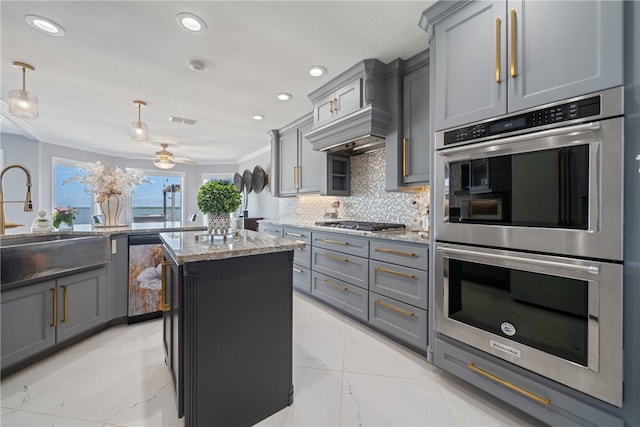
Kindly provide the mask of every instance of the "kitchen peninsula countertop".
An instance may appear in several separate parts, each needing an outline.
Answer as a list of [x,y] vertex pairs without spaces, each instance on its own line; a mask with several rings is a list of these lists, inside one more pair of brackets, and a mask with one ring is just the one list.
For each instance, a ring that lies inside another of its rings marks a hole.
[[289,251],[304,247],[304,243],[267,235],[250,230],[238,230],[225,240],[218,236],[213,239],[208,236],[206,232],[198,231],[162,232],[160,237],[177,262],[181,263],[222,259],[275,252]]
[[[358,230],[354,230],[315,225],[315,221],[303,221],[274,219],[262,219],[257,223],[267,223],[275,225],[310,229],[316,231],[333,232],[365,237],[423,244],[428,245],[431,239],[425,233],[411,230],[393,231],[382,231],[374,232]],[[342,219],[327,219],[327,221],[335,220],[337,221]]]
[[22,237],[34,235],[61,234],[67,235],[72,234],[82,236],[99,235],[97,236],[110,235],[160,232],[179,231],[191,231],[206,230],[205,225],[183,225],[179,222],[174,222],[169,221],[165,222],[148,222],[134,223],[119,227],[99,227],[89,224],[75,224],[73,230],[55,231],[48,233],[36,233],[30,232],[30,227],[22,227],[18,229],[13,229],[7,230],[5,235],[2,238]]

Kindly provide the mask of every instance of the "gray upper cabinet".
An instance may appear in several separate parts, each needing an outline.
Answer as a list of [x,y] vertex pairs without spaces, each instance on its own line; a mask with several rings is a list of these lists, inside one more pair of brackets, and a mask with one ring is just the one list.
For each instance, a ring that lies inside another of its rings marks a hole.
[[402,185],[407,186],[429,182],[429,177],[431,153],[429,141],[429,68],[425,66],[406,75],[403,79],[403,118],[402,163]]
[[514,1],[474,2],[462,8],[456,3],[457,10],[439,21],[439,17],[430,17],[430,9],[424,12],[422,24],[425,28],[433,22],[432,41],[435,76],[435,107],[434,116],[436,131],[472,122],[623,84],[622,2],[602,1],[572,2],[538,2],[527,0]]
[[300,194],[319,193],[323,175],[321,171],[322,164],[326,164],[326,154],[313,150],[311,144],[304,138],[304,134],[312,128],[312,119],[308,115],[278,132],[277,142],[279,155],[278,168],[279,177],[278,184],[278,195],[283,196]]
[[314,103],[314,117],[313,126],[316,127],[337,119],[357,110],[362,107],[362,80],[359,78],[346,84],[338,89],[334,92],[322,98]]

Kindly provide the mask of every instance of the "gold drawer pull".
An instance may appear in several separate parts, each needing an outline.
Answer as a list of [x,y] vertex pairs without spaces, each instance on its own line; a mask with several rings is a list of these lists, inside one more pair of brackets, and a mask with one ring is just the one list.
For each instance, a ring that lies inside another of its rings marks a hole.
[[397,307],[393,305],[384,302],[378,299],[375,302],[376,305],[379,305],[389,309],[395,311],[408,317],[413,317],[414,313]]
[[403,169],[402,175],[403,177],[407,177],[407,166],[406,162],[407,156],[407,138],[403,138],[402,143],[403,143],[402,158],[402,171]]
[[67,322],[67,285],[62,285],[63,295],[63,317],[61,321],[63,323]]
[[400,255],[409,256],[415,257],[417,255],[414,253],[408,252],[391,249],[380,247],[379,247],[375,249],[376,252],[380,252],[389,253]]
[[547,406],[550,404],[551,400],[540,397],[522,388],[507,381],[484,370],[475,366],[474,363],[469,363],[468,368],[479,374],[484,376],[494,381],[523,395],[532,399],[537,402]]
[[348,288],[337,284],[326,279],[322,280],[327,284],[335,288],[343,291],[347,291],[348,289]]
[[327,253],[324,253],[323,256],[339,261],[344,262],[348,262],[349,260],[345,258],[338,257]]
[[495,57],[496,62],[495,67],[496,79],[496,83],[501,83],[501,60],[500,62],[501,56],[501,19],[496,17],[496,59]]
[[329,239],[323,239],[324,242],[329,243],[344,245],[348,245],[348,242],[340,241]]
[[298,233],[286,232],[285,234],[287,235],[299,237],[304,237],[303,235]]
[[57,323],[57,292],[56,288],[49,288],[52,292],[52,323],[50,323],[51,328],[52,327],[56,327]]
[[517,77],[516,70],[516,12],[514,8],[511,11],[511,63],[510,69],[511,77]]
[[409,274],[392,270],[381,267],[375,267],[375,270],[378,271],[397,275],[403,277],[411,279],[415,279],[416,276],[412,274]]
[[166,267],[173,264],[171,261],[162,261],[161,266],[161,311],[166,312],[171,310],[170,304],[167,304],[166,291],[167,293],[166,278]]
[[295,268],[293,268],[293,271],[299,273],[303,273],[303,271],[299,269]]

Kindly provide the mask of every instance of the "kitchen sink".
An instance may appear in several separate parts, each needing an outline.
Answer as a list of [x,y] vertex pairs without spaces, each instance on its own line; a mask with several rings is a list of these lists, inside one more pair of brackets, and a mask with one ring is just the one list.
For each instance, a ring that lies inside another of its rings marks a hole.
[[3,287],[9,284],[40,279],[107,263],[111,261],[111,251],[110,238],[106,236],[79,236],[75,234],[55,234],[34,235],[11,237],[13,236],[3,236],[0,240],[0,246],[1,276],[0,283]]

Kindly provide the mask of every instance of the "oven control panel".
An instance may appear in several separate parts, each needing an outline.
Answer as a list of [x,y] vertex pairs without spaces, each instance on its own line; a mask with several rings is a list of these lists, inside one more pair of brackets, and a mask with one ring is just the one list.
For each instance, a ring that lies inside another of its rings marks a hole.
[[513,131],[538,127],[561,122],[600,115],[601,109],[601,100],[599,95],[589,98],[563,103],[549,107],[542,108],[525,113],[508,117],[485,122],[449,131],[444,132],[444,145],[454,144],[501,134]]

